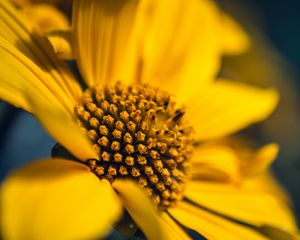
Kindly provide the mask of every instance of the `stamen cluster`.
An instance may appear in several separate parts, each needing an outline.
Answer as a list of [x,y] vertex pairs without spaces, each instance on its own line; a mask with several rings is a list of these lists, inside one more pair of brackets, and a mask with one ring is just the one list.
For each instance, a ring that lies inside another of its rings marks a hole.
[[181,199],[184,185],[187,177],[187,164],[192,152],[192,128],[185,124],[183,117],[184,113],[183,108],[178,108],[168,93],[145,85],[140,85],[125,87],[118,83],[114,85],[101,88],[87,89],[83,95],[82,102],[76,106],[75,110],[79,120],[79,124],[86,130],[87,134],[94,144],[93,146],[100,159],[88,159],[88,164],[94,173],[101,178],[105,178],[111,182],[118,178],[130,178],[136,180],[159,208],[165,209],[175,204],[177,200]]

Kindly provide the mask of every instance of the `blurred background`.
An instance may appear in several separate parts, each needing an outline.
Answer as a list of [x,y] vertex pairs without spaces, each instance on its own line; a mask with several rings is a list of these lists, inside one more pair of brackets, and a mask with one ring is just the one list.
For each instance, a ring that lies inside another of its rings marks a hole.
[[[273,166],[273,170],[278,179],[291,195],[299,223],[300,217],[300,99],[300,27],[300,0],[275,1],[269,0],[254,0],[250,1],[240,0],[217,0],[221,7],[239,20],[252,36],[253,45],[249,52],[241,56],[231,57],[225,57],[221,74],[232,79],[246,82],[260,86],[273,86],[279,88],[281,95],[281,101],[277,110],[267,122],[249,128],[243,133],[262,143],[273,141],[279,143],[281,147],[280,155]],[[51,149],[55,143],[44,131],[36,120],[29,114],[14,108],[4,102],[0,102],[0,181],[13,169],[35,159],[49,157]]]
[[251,1],[239,0],[218,0],[219,6],[240,21],[251,35],[253,44],[250,50],[241,56],[231,57],[225,58],[222,73],[226,76],[239,81],[244,81],[261,86],[273,86],[279,89],[281,96],[280,104],[277,109],[267,121],[246,130],[248,135],[259,141],[264,142],[274,141],[279,143],[281,148],[279,156],[273,165],[272,170],[281,183],[291,195],[297,217],[299,224],[300,216],[300,70],[300,27],[299,29],[300,17],[299,13],[300,7],[300,1],[296,0],[275,1],[269,0],[255,0]]

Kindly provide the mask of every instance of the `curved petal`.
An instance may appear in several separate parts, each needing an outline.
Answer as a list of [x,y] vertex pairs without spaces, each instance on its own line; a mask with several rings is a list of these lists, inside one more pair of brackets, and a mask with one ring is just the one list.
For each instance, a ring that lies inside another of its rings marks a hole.
[[227,138],[219,139],[215,141],[211,141],[206,143],[200,144],[194,149],[194,153],[190,161],[193,167],[190,169],[192,179],[198,180],[227,181],[235,182],[237,180],[241,180],[243,181],[250,177],[258,176],[259,175],[268,169],[272,162],[275,160],[279,150],[278,144],[272,143],[266,145],[260,148],[256,149],[251,148],[249,143],[245,142],[245,138],[228,137]]
[[174,221],[168,218],[165,213],[160,213],[155,210],[153,205],[148,197],[145,195],[140,187],[131,181],[125,180],[115,180],[112,186],[116,189],[123,204],[133,219],[142,230],[148,239],[160,239],[164,240],[173,239],[189,239],[189,237],[176,225]]
[[99,157],[93,149],[91,141],[89,140],[85,131],[78,126],[75,125],[74,119],[69,116],[63,109],[53,105],[51,101],[45,101],[41,99],[38,102],[34,96],[28,95],[27,97],[29,102],[32,107],[32,110],[37,118],[51,136],[55,139],[71,153],[79,159],[84,161],[88,159],[97,159]]
[[202,140],[213,139],[231,134],[253,123],[263,120],[272,113],[278,102],[278,93],[272,89],[260,89],[241,83],[219,80],[189,100],[186,113],[189,118],[196,131],[195,139]]
[[[15,58],[15,61],[24,64],[23,69],[26,65],[27,71],[37,72],[38,70],[43,75],[39,77],[39,82],[40,82],[48,87],[50,86],[54,89],[59,89],[55,93],[58,98],[64,96],[64,98],[73,103],[77,102],[82,92],[79,85],[76,81],[71,73],[64,63],[56,58],[51,46],[45,37],[40,34],[37,29],[32,26],[26,17],[18,12],[7,0],[0,1],[0,37],[6,40],[5,42],[1,39],[1,48],[10,53],[11,57]],[[24,63],[24,59],[29,59],[32,63],[30,66]],[[11,67],[7,67],[7,71],[14,73],[14,68]],[[24,78],[23,82],[30,81],[30,79]],[[2,78],[4,78],[6,74],[2,74]],[[1,65],[3,60],[1,55]],[[15,71],[19,73],[22,71]],[[7,80],[5,81],[9,82],[11,81]],[[22,76],[23,78],[27,76]]]
[[268,144],[254,152],[250,153],[250,156],[247,158],[241,159],[241,169],[242,173],[241,174],[245,177],[249,177],[260,174],[268,169],[272,162],[276,159],[279,149],[279,148],[278,144],[272,143],[274,144]]
[[71,33],[72,32],[68,29],[64,30],[60,30],[49,32],[47,35],[47,37],[51,44],[57,57],[61,59],[68,60],[73,60],[74,58],[73,50],[71,42],[72,40]]
[[[97,85],[113,80],[132,81],[133,71],[132,67],[126,57],[130,43],[131,33],[134,26],[134,21],[139,0],[119,0],[115,1],[97,0],[74,0],[72,23],[74,44],[74,54],[84,79],[89,86]],[[126,64],[126,68],[122,68],[122,64]]]
[[110,185],[107,181],[100,181],[85,165],[71,161],[59,159],[50,159],[35,162],[28,166],[13,173],[3,184],[1,191],[1,226],[5,239],[80,239],[90,239],[103,236],[107,234],[112,225],[117,219],[121,212],[121,206],[118,198]]
[[43,32],[48,32],[53,30],[64,29],[69,28],[70,24],[66,16],[56,8],[52,5],[43,3],[38,3],[40,4],[33,4],[29,5],[22,9],[23,12],[28,19]]
[[[75,102],[69,99],[57,84],[53,83],[52,78],[48,75],[33,62],[19,51],[3,38],[0,35],[0,52],[1,60],[0,69],[2,73],[0,79],[0,91],[7,94],[0,95],[1,98],[9,102],[30,112],[32,112],[32,108],[28,102],[25,96],[27,94],[34,96],[36,100],[43,99],[48,101],[52,101],[54,106],[56,105],[64,108],[66,112],[73,112]],[[14,81],[10,80],[14,78]]]
[[237,185],[235,186],[228,184],[209,183],[197,182],[194,181],[188,184],[185,194],[186,197],[196,203],[209,209],[234,219],[260,227],[267,225],[275,227],[280,230],[290,232],[295,232],[295,224],[291,218],[290,213],[287,209],[282,207],[280,200],[276,197],[266,192],[253,189],[249,189],[245,187]]
[[219,67],[221,51],[220,42],[220,18],[218,10],[212,1],[200,0],[180,1],[182,0],[151,0],[149,5],[146,17],[142,24],[141,57],[139,61],[141,66],[140,79],[145,82],[149,82],[167,90],[176,95],[181,101],[185,101],[188,97],[194,94],[205,85],[212,81]]
[[229,181],[233,182],[238,180],[240,172],[239,165],[239,160],[234,152],[231,148],[220,145],[215,145],[208,144],[195,148],[191,161],[191,166],[190,171],[192,179],[202,180],[221,181]]
[[242,53],[249,49],[250,45],[250,40],[247,34],[237,22],[228,15],[223,13],[222,18],[222,41],[224,50],[223,50],[225,55],[226,54],[233,55]]
[[172,216],[185,226],[196,231],[208,239],[221,240],[225,239],[236,240],[244,239],[245,240],[267,240],[267,238],[257,232],[242,225],[239,225],[226,219],[220,217],[202,209],[194,206],[185,202],[180,202],[176,208],[168,210]]

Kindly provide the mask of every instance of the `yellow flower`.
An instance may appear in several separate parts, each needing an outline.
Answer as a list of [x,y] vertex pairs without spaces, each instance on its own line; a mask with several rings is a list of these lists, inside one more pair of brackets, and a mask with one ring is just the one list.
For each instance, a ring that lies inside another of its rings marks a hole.
[[[72,45],[74,56],[87,87],[84,92],[69,69],[56,56],[47,39],[36,34],[35,29],[5,1],[0,1],[0,73],[0,97],[14,105],[34,114],[45,128],[60,144],[53,151],[54,158],[35,162],[17,171],[7,178],[1,189],[1,226],[4,239],[88,239],[105,236],[120,217],[123,206],[148,239],[189,239],[181,224],[196,231],[209,239],[267,239],[266,234],[275,233],[291,239],[296,229],[292,216],[281,198],[277,198],[264,187],[265,181],[258,181],[259,187],[251,185],[251,180],[262,172],[275,157],[277,150],[277,145],[269,145],[253,154],[247,164],[242,164],[234,149],[218,144],[204,144],[205,141],[226,136],[254,122],[262,120],[271,113],[277,102],[277,92],[271,89],[262,90],[224,80],[213,81],[220,65],[220,58],[223,53],[237,53],[244,50],[248,44],[247,37],[233,20],[222,15],[212,2],[204,0],[190,0],[186,2],[178,0],[130,0],[126,1],[78,0],[74,3],[72,26]],[[57,35],[51,42],[55,45],[59,39]]]

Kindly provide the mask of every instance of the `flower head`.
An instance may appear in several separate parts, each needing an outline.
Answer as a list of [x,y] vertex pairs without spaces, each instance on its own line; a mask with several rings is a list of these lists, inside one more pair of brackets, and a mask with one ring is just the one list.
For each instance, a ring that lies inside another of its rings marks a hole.
[[[277,92],[271,89],[263,90],[225,80],[213,81],[217,72],[222,54],[243,52],[248,43],[247,37],[233,20],[221,14],[212,2],[204,0],[174,1],[132,0],[124,1],[76,0],[74,4],[70,47],[62,48],[67,51],[72,49],[86,87],[84,91],[63,62],[57,59],[55,51],[59,42],[70,43],[61,34],[50,38],[52,46],[46,38],[36,34],[35,29],[5,1],[0,3],[0,50],[1,58],[0,97],[5,100],[34,114],[45,128],[60,143],[53,150],[53,159],[38,161],[14,173],[4,182],[2,190],[3,209],[1,214],[4,237],[18,239],[26,236],[33,239],[80,239],[104,236],[118,219],[123,206],[146,236],[151,239],[185,239],[190,238],[177,222],[198,232],[210,239],[265,239],[263,230],[278,229],[289,237],[296,231],[293,219],[280,200],[267,191],[250,187],[246,184],[248,177],[262,171],[275,157],[278,146],[272,145],[253,154],[253,161],[249,164],[241,165],[241,159],[233,149],[216,144],[203,144],[207,140],[224,137],[254,122],[262,120],[271,113],[277,102]],[[24,218],[31,218],[28,224]],[[246,226],[237,223],[242,221]],[[242,167],[247,166],[248,172]]]

